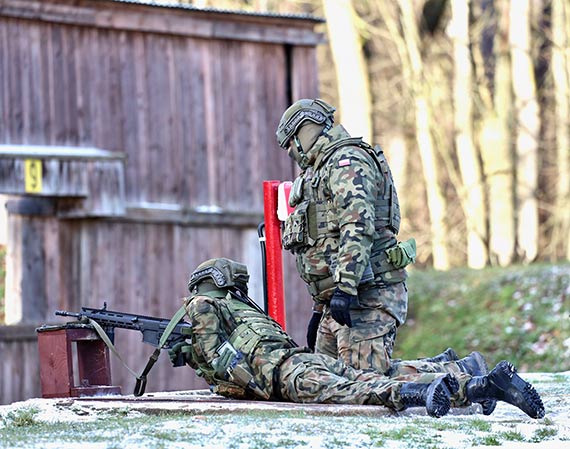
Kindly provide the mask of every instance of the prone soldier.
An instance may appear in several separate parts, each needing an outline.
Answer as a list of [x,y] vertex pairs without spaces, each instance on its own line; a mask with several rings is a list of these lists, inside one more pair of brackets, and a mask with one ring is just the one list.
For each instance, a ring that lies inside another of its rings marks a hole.
[[341,360],[300,347],[286,334],[276,322],[262,312],[247,295],[248,272],[245,265],[223,258],[207,260],[199,265],[191,275],[189,283],[190,296],[185,300],[186,313],[191,325],[189,343],[181,343],[168,350],[172,360],[178,360],[181,353],[189,365],[210,384],[215,392],[234,398],[250,398],[308,403],[361,404],[384,406],[396,411],[416,406],[424,406],[430,416],[439,417],[445,415],[452,406],[464,406],[474,402],[505,401],[519,408],[532,418],[542,418],[545,412],[540,396],[530,384],[519,377],[513,365],[506,361],[500,362],[488,375],[474,376],[464,372],[448,373],[415,373],[391,378],[370,370],[359,370],[349,366]]

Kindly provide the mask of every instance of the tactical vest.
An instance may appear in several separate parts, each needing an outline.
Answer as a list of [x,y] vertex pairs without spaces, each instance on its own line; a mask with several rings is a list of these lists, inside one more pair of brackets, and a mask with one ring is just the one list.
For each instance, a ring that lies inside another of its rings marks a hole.
[[[363,150],[374,160],[382,177],[383,188],[377,197],[375,203],[375,229],[380,230],[387,227],[398,235],[401,219],[399,203],[391,172],[388,163],[380,146],[372,147],[360,138],[346,138],[339,140],[324,148],[321,154],[316,160],[314,166],[314,173],[317,175],[337,149],[346,146],[358,147]],[[315,200],[315,218],[318,236],[328,234],[326,230],[329,226],[331,220],[337,236],[339,227],[332,214],[328,214],[329,208],[329,199],[324,194],[323,189],[319,188],[320,177],[314,177],[309,188],[305,190],[308,201]],[[332,218],[327,221],[327,216]]]
[[[279,353],[276,359],[270,361],[271,366],[266,366],[266,370],[276,369],[281,363],[295,351],[296,344],[281,328],[277,323],[267,316],[253,309],[248,305],[232,297],[228,292],[227,296],[220,290],[199,294],[214,299],[213,304],[216,308],[221,327],[219,334],[223,340],[228,341],[235,349],[243,354],[244,358],[242,362],[251,372],[256,373],[249,364],[253,354],[260,346],[275,343],[279,349],[285,349]],[[229,396],[236,397],[245,397],[252,396],[246,391],[247,385],[231,385],[223,379],[219,379],[216,375],[210,360],[205,360],[197,354],[193,347],[191,355],[198,375],[202,376],[209,384],[222,387],[215,391],[220,394],[229,391]],[[269,399],[273,391],[272,379],[265,383],[259,381],[258,376],[255,376],[261,390],[249,392],[262,399]],[[236,387],[242,387],[243,391],[239,391]]]
[[343,138],[333,142],[328,146],[324,147],[314,164],[312,170],[308,169],[293,185],[292,195],[298,196],[298,201],[293,212],[286,221],[283,236],[283,247],[295,253],[301,252],[308,247],[313,246],[318,239],[329,237],[340,237],[339,225],[335,214],[331,209],[332,203],[320,186],[323,172],[326,168],[325,164],[337,149],[346,146],[358,147],[373,159],[382,177],[377,179],[379,194],[375,200],[375,221],[374,225],[376,232],[372,258],[377,258],[374,273],[390,271],[396,269],[386,262],[384,250],[395,245],[395,239],[380,242],[380,231],[387,228],[395,234],[399,232],[401,218],[398,198],[389,166],[383,152],[379,146],[373,148],[358,138]]

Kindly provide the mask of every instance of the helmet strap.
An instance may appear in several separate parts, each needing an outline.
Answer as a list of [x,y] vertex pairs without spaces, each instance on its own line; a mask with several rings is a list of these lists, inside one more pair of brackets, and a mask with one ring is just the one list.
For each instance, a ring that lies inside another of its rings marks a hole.
[[216,291],[224,291],[228,289],[226,288],[221,288],[217,286],[211,281],[207,280],[203,280],[203,281],[195,285],[193,293],[194,292],[197,294],[202,294],[211,292]]
[[304,154],[303,151],[303,149],[299,138],[298,135],[294,135],[293,137],[293,141],[298,153],[300,154]]
[[290,148],[291,148],[289,153],[290,157],[294,159],[297,162],[301,169],[306,169],[309,165],[307,156],[304,154],[302,146],[299,139],[297,135],[292,136],[293,143]]

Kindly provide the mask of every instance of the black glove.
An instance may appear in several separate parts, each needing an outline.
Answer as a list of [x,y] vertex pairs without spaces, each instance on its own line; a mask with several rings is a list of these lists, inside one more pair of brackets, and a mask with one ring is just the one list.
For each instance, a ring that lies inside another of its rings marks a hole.
[[307,337],[307,344],[310,349],[314,352],[317,336],[318,329],[321,317],[323,312],[313,311],[312,316],[308,324],[306,339]]
[[330,302],[330,309],[332,318],[341,325],[347,325],[348,327],[352,327],[352,324],[349,310],[351,303],[356,301],[357,297],[349,294],[341,290],[337,287],[335,290]]
[[186,342],[180,342],[175,344],[172,348],[168,349],[169,358],[171,362],[174,367],[183,366],[188,363],[187,353],[182,349],[185,347],[190,345]]

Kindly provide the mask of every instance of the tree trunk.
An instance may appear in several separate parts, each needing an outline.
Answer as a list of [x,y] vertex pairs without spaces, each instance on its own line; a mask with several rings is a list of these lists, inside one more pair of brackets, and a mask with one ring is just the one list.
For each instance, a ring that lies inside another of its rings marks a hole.
[[511,106],[512,102],[510,59],[508,51],[508,31],[509,27],[508,0],[498,0],[496,4],[498,21],[494,44],[496,59],[494,75],[494,84],[495,88],[492,109],[485,112],[480,135],[480,145],[483,161],[489,200],[489,238],[490,260],[502,266],[506,266],[513,262],[515,251],[515,228],[514,189],[514,164],[511,152],[510,127]]
[[536,195],[538,184],[538,140],[540,129],[539,107],[536,95],[534,69],[530,51],[530,0],[511,1],[509,13],[510,17],[509,40],[511,49],[514,102],[516,121],[516,166],[517,180],[516,184],[517,206],[517,243],[523,260],[529,262],[534,260],[538,253],[538,203]]
[[367,65],[363,54],[361,42],[355,19],[357,18],[350,0],[323,0],[323,4],[327,23],[329,42],[333,57],[338,85],[340,117],[340,121],[352,136],[362,136],[366,141],[370,142],[372,138],[372,130],[371,113],[372,105],[370,93]]
[[431,223],[433,265],[435,269],[445,270],[450,267],[446,239],[447,235],[446,218],[447,204],[439,180],[439,169],[431,133],[431,113],[423,77],[423,65],[419,49],[419,37],[413,8],[410,0],[401,0],[399,3],[401,15],[403,36],[406,44],[408,61],[403,60],[403,64],[408,63],[411,74],[411,81],[415,110],[416,137],[422,162],[424,178],[426,183],[427,201]]
[[454,76],[453,89],[455,140],[456,149],[463,183],[461,195],[467,230],[467,256],[468,266],[472,268],[482,268],[487,264],[488,258],[486,243],[486,212],[480,163],[479,158],[473,139],[473,109],[472,62],[469,49],[469,0],[452,0],[452,21],[448,29],[454,44]]
[[565,0],[552,0],[552,37],[553,41],[552,58],[552,70],[554,85],[555,104],[557,164],[558,174],[556,198],[556,207],[554,212],[556,224],[554,238],[555,245],[559,241],[566,246],[566,257],[570,260],[570,199],[570,8]]

